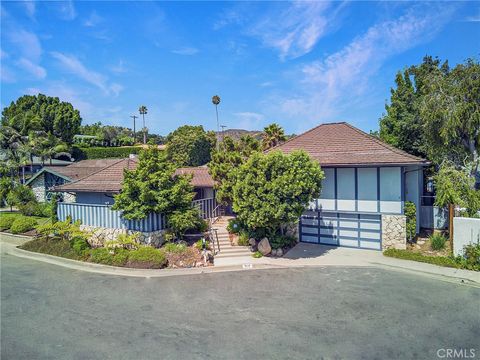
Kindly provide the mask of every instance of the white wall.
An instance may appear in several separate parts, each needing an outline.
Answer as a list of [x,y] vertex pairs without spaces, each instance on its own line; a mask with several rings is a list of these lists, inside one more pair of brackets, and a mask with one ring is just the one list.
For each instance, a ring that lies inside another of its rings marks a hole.
[[463,249],[465,245],[471,244],[475,243],[480,242],[480,219],[471,218],[455,217],[453,220],[453,251],[455,256],[463,255]]
[[385,213],[391,213],[398,214],[402,213],[402,203],[401,178],[402,176],[400,167],[381,167],[380,170],[380,212]]

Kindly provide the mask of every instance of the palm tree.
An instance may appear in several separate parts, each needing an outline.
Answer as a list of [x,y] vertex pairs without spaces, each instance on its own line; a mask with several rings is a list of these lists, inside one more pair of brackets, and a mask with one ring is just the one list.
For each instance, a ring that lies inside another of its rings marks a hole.
[[265,150],[278,145],[287,140],[283,128],[275,123],[273,123],[264,128],[264,132],[262,136],[262,141],[263,149]]
[[146,144],[146,135],[145,118],[145,114],[147,114],[147,110],[148,110],[146,106],[143,105],[139,107],[139,112],[142,116],[143,120],[143,143]]
[[[212,103],[214,104],[216,111],[217,129],[217,134],[219,133],[220,129],[219,125],[218,110],[218,105],[219,105],[221,100],[219,96],[218,95],[214,95],[212,98]],[[217,139],[217,151],[219,147],[219,142]]]
[[54,135],[50,134],[44,138],[40,145],[39,154],[43,164],[47,158],[49,161],[50,165],[52,165],[52,159],[61,156],[66,156],[71,158],[71,154],[68,151],[69,149],[67,145],[59,140]]

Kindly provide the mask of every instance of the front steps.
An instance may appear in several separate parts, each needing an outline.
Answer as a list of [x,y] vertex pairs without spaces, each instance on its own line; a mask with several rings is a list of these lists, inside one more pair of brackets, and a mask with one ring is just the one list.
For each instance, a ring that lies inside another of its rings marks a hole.
[[218,238],[220,246],[220,251],[214,257],[214,266],[227,266],[236,265],[251,264],[253,259],[252,254],[248,247],[244,246],[232,246],[230,242],[228,232],[226,228],[228,221],[232,217],[221,217],[217,222],[213,224],[212,228],[217,230]]

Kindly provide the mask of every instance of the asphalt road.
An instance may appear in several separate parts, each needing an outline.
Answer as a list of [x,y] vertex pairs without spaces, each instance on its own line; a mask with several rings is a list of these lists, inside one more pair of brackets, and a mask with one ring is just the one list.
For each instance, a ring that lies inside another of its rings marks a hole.
[[321,358],[370,359],[437,359],[446,353],[444,349],[474,349],[476,357],[480,359],[480,289],[408,274],[368,268],[319,268],[263,270],[148,279],[116,277],[86,273],[2,254],[1,263],[1,359],[260,359],[317,359]]

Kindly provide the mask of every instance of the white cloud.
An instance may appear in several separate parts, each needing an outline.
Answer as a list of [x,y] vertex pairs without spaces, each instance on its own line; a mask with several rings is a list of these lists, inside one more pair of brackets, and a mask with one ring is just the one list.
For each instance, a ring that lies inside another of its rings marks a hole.
[[260,39],[265,46],[276,49],[279,53],[279,55],[282,60],[286,59],[297,58],[310,52],[325,34],[328,28],[334,21],[338,11],[343,5],[336,5],[333,9],[331,4],[327,2],[313,1],[309,2],[297,1],[289,4],[286,9],[283,2],[281,9],[270,12],[262,19],[248,29],[249,34]]
[[388,20],[377,24],[368,29],[364,34],[356,38],[339,51],[325,58],[303,65],[297,75],[291,88],[297,88],[287,97],[277,97],[274,102],[275,108],[281,109],[281,113],[289,115],[296,118],[301,117],[317,124],[319,120],[339,120],[335,118],[343,110],[366,94],[369,88],[369,79],[375,75],[388,58],[414,47],[419,44],[427,41],[442,28],[451,17],[453,8],[444,6],[438,7],[430,5],[428,9],[415,6],[410,8],[405,15],[393,20]]
[[70,1],[62,1],[55,4],[58,4],[58,8],[59,14],[61,19],[69,21],[73,20],[76,18],[77,14],[72,0],[68,0]]
[[180,55],[185,55],[189,56],[197,54],[200,51],[196,48],[192,47],[182,47],[174,50],[172,50],[172,53]]
[[103,21],[103,19],[102,17],[98,15],[96,11],[93,11],[90,15],[84,22],[84,26],[89,27],[94,27],[96,26]]
[[123,60],[119,60],[119,61],[117,64],[110,67],[110,71],[111,71],[118,74],[125,73],[127,72],[127,68],[126,68]]
[[20,3],[24,6],[27,16],[30,17],[32,19],[34,19],[36,10],[36,5],[34,1],[31,1],[25,0]]
[[40,59],[42,52],[42,47],[40,42],[36,34],[27,31],[22,29],[15,29],[9,32],[9,38],[12,43],[16,45],[23,57],[27,58],[32,61],[37,61]]
[[45,69],[39,65],[36,64],[25,58],[22,58],[16,62],[17,66],[18,66],[31,74],[38,79],[43,79],[46,77],[47,73]]
[[121,85],[113,83],[111,85],[108,81],[107,77],[84,66],[82,62],[75,57],[70,55],[66,55],[59,52],[52,52],[51,55],[60,62],[60,63],[66,70],[87,82],[97,87],[103,91],[107,95],[114,94],[116,97],[123,88]]
[[2,64],[0,68],[0,81],[3,83],[12,83],[16,82],[16,78],[14,73],[4,64]]
[[233,114],[239,120],[235,122],[235,128],[238,128],[248,130],[257,130],[262,128],[262,123],[265,118],[263,114],[252,112],[237,112]]

